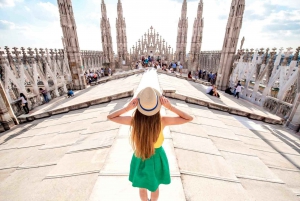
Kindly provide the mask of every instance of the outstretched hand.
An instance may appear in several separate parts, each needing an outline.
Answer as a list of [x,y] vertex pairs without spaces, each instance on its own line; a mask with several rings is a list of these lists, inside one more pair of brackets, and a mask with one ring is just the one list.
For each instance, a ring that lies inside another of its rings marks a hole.
[[127,105],[126,110],[128,111],[133,109],[137,107],[138,103],[138,98],[135,98],[131,100],[131,102]]
[[160,98],[161,104],[165,107],[170,110],[171,108],[172,107],[170,102],[166,97],[162,96]]

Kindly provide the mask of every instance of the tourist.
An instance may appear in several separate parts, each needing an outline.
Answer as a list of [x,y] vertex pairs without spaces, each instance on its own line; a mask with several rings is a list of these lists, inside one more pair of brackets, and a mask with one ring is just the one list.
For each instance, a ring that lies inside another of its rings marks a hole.
[[192,78],[192,74],[191,71],[189,71],[188,76],[188,78]]
[[98,80],[98,76],[97,73],[94,73],[93,79],[95,80],[93,81],[97,81]]
[[94,73],[91,71],[89,75],[92,79],[94,77]]
[[234,86],[234,90],[233,95],[236,96],[236,89],[239,84],[240,86],[240,79],[237,84]]
[[206,94],[209,94],[213,88],[213,86],[208,86],[206,89]]
[[230,95],[233,95],[232,90],[231,92],[232,88],[230,87],[229,87],[225,90],[225,94],[226,93]]
[[[148,200],[147,190],[151,191],[150,200],[157,201],[159,196],[159,184],[170,184],[171,180],[170,175],[170,171],[167,157],[162,145],[164,140],[163,131],[166,126],[173,125],[177,125],[189,122],[193,120],[193,117],[178,109],[170,103],[168,99],[162,96],[157,90],[150,87],[147,87],[139,92],[139,94],[127,106],[108,115],[107,118],[114,122],[131,126],[131,134],[130,139],[134,153],[131,160],[130,166],[129,179],[132,183],[132,187],[138,187],[139,191],[140,199],[144,201]],[[160,116],[161,105],[178,115],[177,117]],[[135,109],[132,117],[131,115],[125,116],[120,116],[133,109]]]
[[200,80],[202,77],[202,70],[200,69],[198,77],[199,77]]
[[175,62],[172,63],[173,72],[177,72],[176,71],[177,66]]
[[180,76],[182,76],[183,67],[182,64],[180,64],[179,69]]
[[145,59],[144,62],[145,67],[148,67],[148,59]]
[[44,98],[45,103],[48,103],[49,101],[47,94],[47,91],[41,88],[39,88],[40,93],[41,93]]
[[238,97],[236,98],[239,99],[239,95],[242,89],[242,87],[240,83],[240,81],[239,81],[236,87],[235,93],[234,97]]
[[216,81],[217,75],[217,73],[214,73],[212,76],[211,84],[214,85]]
[[21,105],[23,108],[25,112],[25,114],[28,114],[29,112],[28,104],[26,96],[22,93],[20,93],[20,98],[17,100],[21,100],[22,105]]
[[203,71],[202,79],[206,79],[206,70]]
[[74,92],[70,89],[69,89],[67,94],[67,98],[73,97],[74,96]]
[[110,67],[109,66],[108,73],[109,71],[109,76],[112,76],[112,71]]
[[215,85],[213,85],[209,93],[208,94],[212,96],[214,96],[220,98],[220,96],[218,92],[217,93],[217,89]]
[[208,75],[208,82],[212,82],[213,74],[211,71]]
[[101,71],[101,77],[104,77],[104,71],[102,67],[100,73]]

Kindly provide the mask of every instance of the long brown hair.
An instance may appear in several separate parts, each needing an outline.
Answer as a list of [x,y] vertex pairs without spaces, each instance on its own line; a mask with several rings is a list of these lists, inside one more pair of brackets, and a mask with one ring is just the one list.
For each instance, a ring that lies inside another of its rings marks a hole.
[[152,116],[148,116],[144,115],[136,109],[131,122],[131,142],[133,149],[135,152],[136,157],[142,158],[142,160],[144,160],[149,158],[155,153],[154,144],[157,140],[161,131],[161,119],[160,112],[159,112]]

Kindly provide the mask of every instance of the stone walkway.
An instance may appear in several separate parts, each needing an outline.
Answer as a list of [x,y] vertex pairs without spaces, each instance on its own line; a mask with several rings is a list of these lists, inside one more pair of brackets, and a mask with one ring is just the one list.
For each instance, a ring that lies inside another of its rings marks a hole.
[[24,122],[42,118],[83,108],[86,108],[92,105],[95,105],[113,100],[132,96],[135,89],[138,85],[142,76],[139,74],[143,71],[137,70],[129,72],[116,74],[111,77],[106,77],[98,81],[104,82],[102,84],[90,87],[85,90],[75,92],[75,97],[68,98],[65,96],[56,98],[48,103],[38,107],[33,110],[28,114],[19,116],[18,119],[20,122]]
[[[92,201],[99,200],[103,201],[122,200],[139,201],[138,190],[132,187],[128,179],[129,166],[132,154],[129,139],[129,128],[106,120],[106,116],[111,112],[125,106],[132,98],[124,98],[68,112],[22,124],[0,135],[0,200],[18,201],[27,200],[43,201],[48,200]],[[160,185],[160,200],[184,201],[215,200],[283,200],[299,200],[300,192],[300,137],[278,125],[272,125],[200,106],[171,98],[173,104],[194,116],[192,123],[166,128],[164,134],[166,139],[163,145],[169,159],[172,181],[171,185]],[[163,86],[154,70],[150,70],[132,82],[135,96],[142,88],[150,85],[160,90]],[[113,90],[119,87],[120,83],[116,80],[108,83]],[[175,115],[170,111],[162,109],[162,114]],[[187,85],[186,91],[193,90],[193,86]],[[103,86],[98,84],[95,88]]]
[[268,123],[282,124],[282,119],[279,117],[270,113],[262,108],[242,99],[237,99],[232,96],[225,93],[219,90],[220,98],[219,98],[206,94],[206,89],[209,87],[195,82],[182,79],[178,79],[177,77],[171,76],[164,74],[158,74],[159,81],[163,91],[165,92],[166,96],[175,98],[180,100],[184,100],[188,102],[197,104],[208,107],[214,109],[225,111],[231,113],[236,114],[258,120],[262,120]]

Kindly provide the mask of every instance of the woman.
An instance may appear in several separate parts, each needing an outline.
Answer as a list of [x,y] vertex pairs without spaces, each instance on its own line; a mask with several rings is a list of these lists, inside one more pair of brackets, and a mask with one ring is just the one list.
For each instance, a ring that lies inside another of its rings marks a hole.
[[20,93],[20,97],[19,100],[21,100],[23,108],[25,112],[25,114],[28,114],[29,112],[28,104],[26,96],[22,93]]
[[[147,188],[151,193],[151,201],[157,201],[159,194],[159,184],[170,184],[170,174],[168,162],[165,152],[162,146],[164,139],[163,133],[164,127],[171,125],[176,125],[185,123],[192,121],[193,117],[185,113],[171,105],[168,99],[162,96],[157,90],[150,87],[147,87],[140,92],[126,107],[114,112],[106,117],[110,120],[114,122],[131,126],[131,142],[134,152],[131,161],[129,179],[132,183],[132,187],[138,187],[141,201],[148,201]],[[175,117],[160,116],[161,105],[162,105],[179,116]],[[120,116],[123,114],[135,108],[137,107],[132,116]]]
[[212,95],[210,96],[215,96],[219,98],[220,98],[220,96],[218,92],[217,93],[217,89],[215,85],[213,85],[210,92],[208,94]]
[[192,78],[192,75],[191,70],[188,74],[188,78]]

